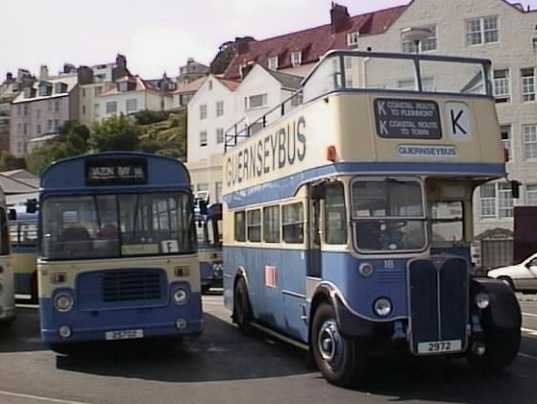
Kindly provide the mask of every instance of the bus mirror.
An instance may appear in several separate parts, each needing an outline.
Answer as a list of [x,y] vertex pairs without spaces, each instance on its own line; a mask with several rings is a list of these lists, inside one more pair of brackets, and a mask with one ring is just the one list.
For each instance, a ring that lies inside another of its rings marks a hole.
[[512,198],[514,199],[518,199],[520,196],[520,187],[521,183],[515,180],[511,181],[511,188]]
[[36,199],[28,199],[26,203],[26,212],[29,213],[36,213],[38,209],[38,200]]
[[326,190],[325,184],[324,183],[313,186],[312,189],[311,194],[311,198],[315,200],[320,200],[325,198]]
[[9,220],[13,221],[17,219],[17,213],[15,209],[9,209],[8,214],[8,220]]

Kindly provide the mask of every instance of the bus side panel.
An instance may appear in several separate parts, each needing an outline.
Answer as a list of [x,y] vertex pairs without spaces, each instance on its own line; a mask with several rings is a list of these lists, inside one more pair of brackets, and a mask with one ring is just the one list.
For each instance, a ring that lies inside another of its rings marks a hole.
[[282,260],[283,286],[282,284],[286,318],[284,328],[287,334],[306,342],[308,337],[308,328],[306,315],[307,311],[306,306],[306,293],[305,289],[306,271],[306,252],[303,250],[280,250]]
[[35,247],[29,247],[26,249],[22,249],[19,247],[13,249],[12,258],[12,266],[15,278],[15,294],[24,294],[28,295],[32,293],[32,277],[36,269],[36,256]]
[[[381,297],[389,298],[393,305],[393,312],[387,319],[398,317],[406,317],[408,312],[406,277],[406,271],[407,259],[400,259],[386,260],[378,258],[372,259],[356,259],[348,253],[330,252],[323,251],[322,256],[323,280],[330,282],[336,286],[351,309],[362,316],[372,319],[380,319],[373,311],[373,305],[375,300]],[[374,268],[374,274],[368,278],[362,277],[358,270],[362,262],[369,262]]]

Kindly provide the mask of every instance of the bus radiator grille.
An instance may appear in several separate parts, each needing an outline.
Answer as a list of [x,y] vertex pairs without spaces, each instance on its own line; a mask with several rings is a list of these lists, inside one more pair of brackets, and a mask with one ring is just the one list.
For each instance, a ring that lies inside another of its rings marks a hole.
[[437,265],[428,260],[417,260],[410,263],[408,269],[409,303],[409,308],[412,336],[412,350],[417,353],[417,347],[420,342],[429,342],[451,340],[460,340],[465,343],[468,306],[468,271],[466,261],[461,258],[450,258]]
[[161,286],[162,282],[162,272],[158,270],[130,270],[108,271],[103,274],[102,281],[102,294],[104,302],[115,302],[141,300],[160,300],[162,296]]

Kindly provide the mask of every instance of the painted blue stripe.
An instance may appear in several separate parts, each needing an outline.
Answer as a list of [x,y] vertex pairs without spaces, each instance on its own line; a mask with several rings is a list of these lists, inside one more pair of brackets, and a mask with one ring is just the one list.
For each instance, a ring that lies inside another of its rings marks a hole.
[[379,173],[449,174],[473,176],[500,177],[505,175],[505,165],[494,163],[463,163],[455,162],[451,163],[441,162],[342,162],[309,169],[276,180],[245,188],[225,195],[224,199],[230,209],[292,197],[294,195],[298,186],[305,181],[344,172],[362,173],[366,174]]

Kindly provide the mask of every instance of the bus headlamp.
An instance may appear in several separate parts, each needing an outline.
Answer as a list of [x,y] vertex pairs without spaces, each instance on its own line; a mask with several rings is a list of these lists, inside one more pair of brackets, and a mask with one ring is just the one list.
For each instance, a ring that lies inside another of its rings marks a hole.
[[62,325],[64,326],[59,327],[58,332],[61,338],[66,339],[71,337],[72,333],[72,331],[70,327],[66,325]]
[[378,298],[374,303],[374,310],[376,314],[380,317],[386,317],[390,315],[392,311],[392,305],[391,301],[387,298]]
[[222,264],[220,263],[215,263],[217,264],[213,264],[212,268],[214,277],[215,276],[217,276],[221,275],[223,268]]
[[69,294],[65,293],[59,293],[54,299],[54,305],[57,311],[62,312],[66,312],[70,311],[73,307],[74,302],[72,297]]
[[363,263],[359,266],[358,270],[360,274],[361,275],[366,278],[368,278],[372,276],[374,271],[373,266],[369,263]]
[[475,303],[478,308],[482,310],[486,309],[490,304],[490,298],[488,294],[484,293],[478,293],[475,297]]
[[173,299],[176,305],[183,305],[187,303],[188,302],[189,294],[187,290],[182,288],[179,288],[174,291],[173,295]]

